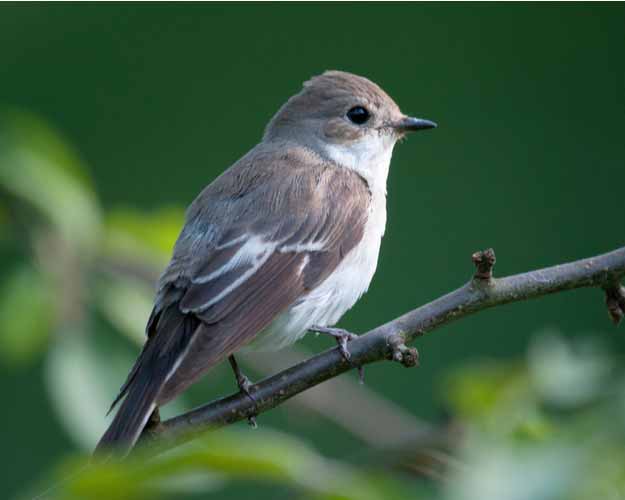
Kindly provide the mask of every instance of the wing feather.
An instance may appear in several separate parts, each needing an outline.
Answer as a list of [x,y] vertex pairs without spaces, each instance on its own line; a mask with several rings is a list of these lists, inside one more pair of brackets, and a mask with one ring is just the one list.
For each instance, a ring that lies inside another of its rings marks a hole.
[[[343,258],[362,239],[371,197],[366,184],[356,173],[321,162],[312,165],[296,151],[251,166],[246,163],[245,157],[204,190],[189,209],[185,226],[176,245],[173,258],[161,279],[153,313],[148,325],[149,340],[159,343],[159,354],[170,363],[170,373],[161,388],[157,401],[159,405],[171,399],[214,365],[250,341],[282,312],[323,281],[338,265]],[[183,345],[170,337],[176,330],[158,320],[162,310],[175,306],[184,317],[191,316],[200,322],[191,339]],[[129,379],[135,379],[142,368],[141,354]],[[123,388],[128,391],[129,380]]]

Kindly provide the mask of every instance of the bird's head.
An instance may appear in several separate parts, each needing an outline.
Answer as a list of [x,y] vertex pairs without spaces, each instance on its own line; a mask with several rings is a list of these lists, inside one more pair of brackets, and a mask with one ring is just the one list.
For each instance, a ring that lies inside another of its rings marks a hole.
[[357,169],[365,167],[364,163],[374,163],[389,160],[394,144],[409,132],[437,127],[435,123],[428,120],[406,116],[390,96],[377,85],[366,78],[342,71],[328,71],[304,83],[303,89],[287,101],[271,120],[265,132],[264,141],[285,141],[294,142],[311,148],[323,156],[344,166]]

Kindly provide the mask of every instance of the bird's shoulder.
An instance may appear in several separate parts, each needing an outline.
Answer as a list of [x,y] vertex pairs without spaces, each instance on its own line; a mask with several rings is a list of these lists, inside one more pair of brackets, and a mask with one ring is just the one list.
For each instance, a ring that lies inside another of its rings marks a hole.
[[225,207],[229,210],[246,210],[248,203],[253,203],[257,206],[265,204],[263,214],[275,212],[280,213],[283,208],[291,204],[310,209],[309,203],[316,201],[320,203],[333,196],[342,195],[346,203],[352,197],[368,198],[367,182],[354,171],[341,167],[319,155],[310,148],[288,143],[266,145],[262,143],[240,159],[207,186],[201,192],[189,208],[187,218],[191,219],[200,215],[210,215],[215,213],[215,208]]
[[176,243],[171,261],[161,278],[159,288],[177,282],[184,287],[186,282],[201,280],[209,271],[225,265],[244,245],[246,252],[264,252],[268,247],[280,252],[289,249],[317,248],[343,255],[360,240],[367,219],[371,196],[366,183],[357,173],[324,160],[305,148],[287,145],[273,148],[262,147],[256,148],[239,160],[203,190],[187,211],[186,222]]

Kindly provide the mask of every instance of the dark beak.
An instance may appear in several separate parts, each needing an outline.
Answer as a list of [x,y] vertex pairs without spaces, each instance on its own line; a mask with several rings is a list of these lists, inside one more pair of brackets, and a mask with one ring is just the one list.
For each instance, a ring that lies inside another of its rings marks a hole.
[[409,117],[404,117],[393,126],[399,131],[404,132],[417,131],[427,129],[436,128],[437,124],[429,120],[419,118]]

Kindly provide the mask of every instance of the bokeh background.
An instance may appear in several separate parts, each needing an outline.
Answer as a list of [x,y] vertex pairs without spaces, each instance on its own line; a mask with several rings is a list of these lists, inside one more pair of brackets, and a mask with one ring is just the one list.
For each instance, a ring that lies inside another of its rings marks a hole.
[[[166,261],[186,207],[200,190],[259,140],[265,123],[304,80],[329,68],[364,74],[385,88],[405,112],[437,121],[440,128],[413,136],[396,148],[388,185],[389,220],[376,276],[369,292],[339,325],[360,333],[461,285],[472,275],[471,252],[493,246],[497,253],[496,275],[505,275],[605,252],[624,244],[625,120],[625,4],[76,4],[0,5],[0,369],[2,440],[1,497],[32,494],[64,476],[56,467],[70,456],[88,452],[107,422],[103,415],[138,351],[155,280]],[[455,323],[418,340],[422,367],[410,371],[386,362],[368,368],[364,387],[351,374],[260,417],[257,432],[240,423],[203,446],[207,456],[193,478],[168,477],[168,491],[220,498],[286,498],[320,495],[324,498],[366,498],[354,485],[376,480],[365,492],[373,498],[587,498],[601,491],[622,499],[625,489],[623,448],[604,446],[622,440],[625,406],[620,357],[625,348],[625,337],[609,323],[600,290],[583,290],[491,310]],[[290,352],[242,360],[251,377],[259,379],[307,353],[331,347],[329,340],[312,337]],[[169,414],[235,391],[230,371],[219,367],[169,410]],[[93,481],[55,495],[141,498],[147,487],[119,479],[119,492],[107,491],[115,481]],[[241,450],[257,451],[264,468],[241,458]],[[582,466],[590,485],[570,484]],[[591,461],[600,473],[588,473]]]

